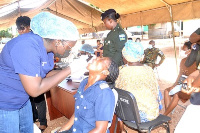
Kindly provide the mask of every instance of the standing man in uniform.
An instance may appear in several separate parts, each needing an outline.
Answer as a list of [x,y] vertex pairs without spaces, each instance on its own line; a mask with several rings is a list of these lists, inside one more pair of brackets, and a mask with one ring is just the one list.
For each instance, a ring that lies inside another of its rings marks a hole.
[[101,18],[104,23],[106,28],[109,30],[111,30],[108,34],[104,41],[103,53],[103,57],[109,57],[113,59],[118,65],[119,66],[123,65],[122,52],[123,47],[124,47],[127,40],[127,36],[124,30],[120,27],[119,23],[117,23],[117,19],[121,17],[120,16],[114,9],[108,9],[103,13],[101,14]]
[[[147,65],[153,68],[154,69],[156,67],[160,66],[163,62],[165,58],[165,56],[163,52],[157,48],[155,48],[155,41],[151,40],[149,43],[149,48],[148,48],[144,51],[144,55],[145,55],[143,60],[142,63]],[[157,64],[155,64],[158,56],[162,57],[161,58],[160,62]]]

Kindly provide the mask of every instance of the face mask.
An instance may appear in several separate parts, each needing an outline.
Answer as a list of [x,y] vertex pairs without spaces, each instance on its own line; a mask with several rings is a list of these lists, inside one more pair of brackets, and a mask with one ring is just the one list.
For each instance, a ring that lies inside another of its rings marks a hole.
[[148,45],[149,50],[150,49],[154,47],[152,45]]
[[180,51],[180,56],[185,58],[186,56],[187,58],[187,54],[184,54],[187,52],[183,50]]
[[70,51],[72,50],[65,50],[65,52],[62,56],[61,54],[61,58],[65,58],[69,56],[70,55]]
[[64,56],[68,57],[70,54],[71,50],[66,50],[63,56]]

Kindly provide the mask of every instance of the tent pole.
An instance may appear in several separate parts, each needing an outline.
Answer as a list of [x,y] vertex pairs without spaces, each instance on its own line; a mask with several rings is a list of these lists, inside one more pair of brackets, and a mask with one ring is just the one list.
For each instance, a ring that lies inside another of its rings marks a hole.
[[18,0],[18,12],[21,17],[21,15],[20,5],[19,1],[21,0]]
[[142,12],[140,12],[140,16],[141,28],[142,40],[143,38],[143,25],[142,16]]
[[176,63],[177,75],[179,71],[178,68],[177,58],[176,49],[175,39],[174,32],[174,24],[173,17],[172,6],[163,0],[160,0],[164,3],[165,3],[166,6],[169,11],[170,15],[170,17],[172,29],[173,41],[175,53],[175,59]]

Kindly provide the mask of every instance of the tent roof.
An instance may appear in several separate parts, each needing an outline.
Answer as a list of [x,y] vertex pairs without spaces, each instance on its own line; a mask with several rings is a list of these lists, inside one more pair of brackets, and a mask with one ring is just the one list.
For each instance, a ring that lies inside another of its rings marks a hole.
[[0,0],[0,7],[1,7],[5,5],[13,3],[19,0]]
[[[83,0],[86,2],[90,3],[95,6],[103,10],[108,10],[106,9],[112,8],[116,10],[121,16],[120,22],[123,27],[128,27],[132,26],[152,24],[166,22],[170,22],[170,14],[163,0],[122,0]],[[42,11],[48,11],[71,21],[76,25],[80,33],[84,33],[98,31],[105,30],[103,23],[100,18],[101,12],[77,0],[47,0],[42,6],[32,9],[21,9],[21,15],[26,15],[32,17],[38,13]],[[172,6],[173,20],[184,20],[189,19],[200,18],[200,0],[165,0],[165,2]],[[0,18],[0,29],[7,27],[15,23],[16,18],[20,15],[17,9],[7,15]],[[0,0],[0,8],[5,5],[9,3],[17,2],[17,0]]]

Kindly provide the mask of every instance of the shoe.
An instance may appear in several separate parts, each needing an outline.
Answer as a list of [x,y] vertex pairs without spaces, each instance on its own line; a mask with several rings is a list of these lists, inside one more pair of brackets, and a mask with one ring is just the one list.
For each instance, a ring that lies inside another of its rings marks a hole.
[[43,131],[48,127],[45,125],[40,125],[39,128],[41,131],[41,132],[45,132]]

